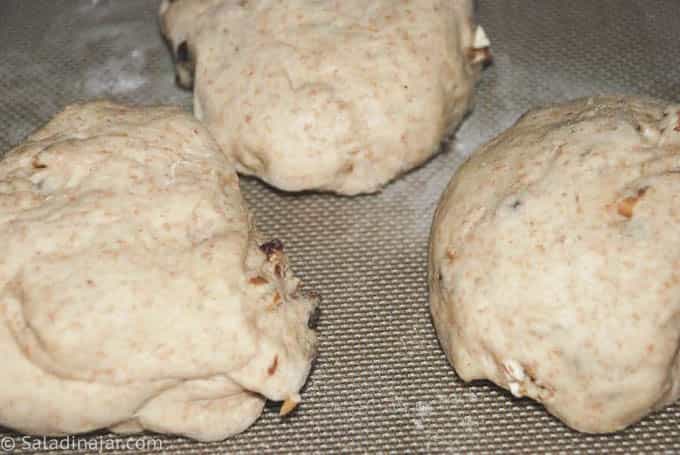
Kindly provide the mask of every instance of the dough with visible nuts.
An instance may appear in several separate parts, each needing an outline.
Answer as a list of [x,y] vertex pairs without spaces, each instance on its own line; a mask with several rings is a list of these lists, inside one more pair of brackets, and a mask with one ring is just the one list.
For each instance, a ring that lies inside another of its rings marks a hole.
[[532,397],[572,428],[593,433],[617,431],[680,397],[680,130],[680,106],[654,100],[629,97],[597,97],[531,111],[501,135],[486,144],[458,170],[441,199],[435,215],[430,244],[430,299],[433,318],[442,347],[462,380],[488,379],[518,395]]
[[178,83],[194,89],[194,115],[203,120],[240,173],[254,175],[283,190],[323,190],[349,195],[374,192],[399,175],[423,163],[438,150],[441,140],[454,130],[470,107],[473,90],[483,62],[489,59],[488,42],[481,28],[474,26],[471,0],[354,0],[332,1],[296,0],[165,0],[160,8],[162,28],[175,57]]
[[0,424],[29,434],[62,435],[108,428],[122,433],[147,430],[184,435],[201,440],[218,440],[246,429],[261,414],[265,399],[287,400],[284,411],[297,401],[315,352],[316,334],[306,326],[316,300],[297,291],[299,283],[288,270],[280,242],[261,243],[239,190],[238,178],[205,128],[178,108],[135,108],[106,102],[72,105],[0,160],[0,355],[4,363],[0,379]]

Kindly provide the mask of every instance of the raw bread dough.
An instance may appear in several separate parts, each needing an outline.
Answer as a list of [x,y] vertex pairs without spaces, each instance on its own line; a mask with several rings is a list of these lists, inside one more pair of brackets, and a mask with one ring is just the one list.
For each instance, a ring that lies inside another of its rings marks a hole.
[[109,428],[123,432],[150,430],[184,435],[201,440],[218,440],[246,429],[261,413],[265,398],[295,402],[308,374],[315,351],[316,335],[306,326],[316,300],[297,291],[299,283],[288,271],[280,242],[261,243],[240,193],[237,177],[204,127],[177,108],[135,108],[104,102],[70,106],[0,161],[0,356],[4,362],[0,379],[0,424],[30,434],[59,435]]
[[483,61],[488,60],[488,43],[481,29],[474,26],[471,0],[285,0],[165,0],[161,7],[161,27],[174,53],[179,84],[194,87],[194,114],[206,124],[240,173],[258,176],[272,185],[285,190],[326,190],[348,195],[377,191],[390,180],[424,162],[438,150],[441,140],[454,129],[471,106],[472,93]]
[[680,106],[647,99],[600,96],[529,112],[514,126],[481,148],[453,177],[436,210],[430,245],[430,299],[433,318],[443,349],[463,380],[488,379],[520,396],[528,396],[543,403],[550,412],[577,430],[595,433],[617,431],[680,397]]

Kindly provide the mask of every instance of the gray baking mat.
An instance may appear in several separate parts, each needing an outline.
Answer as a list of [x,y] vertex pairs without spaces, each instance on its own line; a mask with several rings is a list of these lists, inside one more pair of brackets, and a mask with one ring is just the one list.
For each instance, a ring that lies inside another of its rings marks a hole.
[[[241,183],[264,234],[283,239],[296,269],[309,287],[323,293],[320,355],[303,396],[304,402],[291,417],[281,421],[272,405],[247,432],[221,443],[201,444],[180,438],[159,437],[168,453],[272,452],[407,451],[467,453],[471,451],[528,452],[561,451],[680,452],[680,405],[669,407],[625,431],[607,436],[589,436],[572,432],[528,400],[518,400],[486,382],[465,387],[455,376],[437,343],[429,318],[426,282],[426,246],[431,216],[438,198],[454,169],[475,147],[511,124],[528,107],[573,97],[616,92],[642,94],[680,101],[680,0],[486,0],[479,3],[478,14],[493,43],[495,64],[486,70],[480,84],[476,110],[464,124],[453,147],[377,195],[352,198],[310,194],[285,195],[248,178]],[[177,103],[190,108],[190,94],[175,87],[170,57],[158,33],[156,0],[0,0],[0,149],[5,151],[71,101],[107,96],[140,103]]]

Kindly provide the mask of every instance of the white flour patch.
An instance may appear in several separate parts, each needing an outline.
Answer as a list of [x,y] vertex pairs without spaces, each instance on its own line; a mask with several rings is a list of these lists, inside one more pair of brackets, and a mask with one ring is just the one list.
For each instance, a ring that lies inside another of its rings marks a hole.
[[142,75],[142,70],[144,66],[144,60],[143,51],[136,49],[122,58],[114,57],[109,59],[103,64],[97,65],[87,70],[83,82],[83,90],[88,96],[123,95],[139,89],[148,82],[146,77]]
[[94,61],[87,67],[81,82],[83,91],[88,97],[100,97],[109,95],[118,96],[123,96],[139,90],[150,82],[145,70],[147,66],[147,53],[153,49],[153,42],[148,35],[148,29],[141,23],[127,24],[123,33],[115,24],[100,27],[90,30],[84,34],[80,46],[86,55],[96,49],[103,48],[110,48],[109,56],[104,62],[98,60],[96,51],[88,56]]
[[417,402],[415,410],[416,418],[412,419],[416,428],[416,429],[423,430],[425,427],[425,422],[428,416],[432,413],[433,409],[432,405],[426,402],[421,402]]

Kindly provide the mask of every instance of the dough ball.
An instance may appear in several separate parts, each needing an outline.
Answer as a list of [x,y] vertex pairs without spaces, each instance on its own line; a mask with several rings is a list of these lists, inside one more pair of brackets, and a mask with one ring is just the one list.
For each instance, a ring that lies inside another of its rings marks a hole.
[[257,234],[239,191],[237,177],[204,127],[177,108],[135,108],[104,102],[70,106],[0,160],[0,356],[4,360],[0,384],[0,424],[29,434],[62,435],[106,428],[122,432],[147,430],[185,435],[200,440],[217,440],[244,430],[260,415],[265,399],[297,401],[315,352],[316,335],[306,326],[316,300],[298,291],[299,283],[288,270],[280,242],[263,243]]
[[680,106],[659,101],[629,97],[597,97],[531,111],[509,129],[476,152],[453,177],[436,210],[430,245],[430,300],[433,319],[444,350],[462,380],[488,379],[520,396],[527,396],[542,403],[547,410],[576,430],[595,433],[617,431],[680,397],[680,134]]
[[161,25],[175,58],[178,83],[194,89],[194,114],[206,124],[239,173],[257,176],[276,187],[289,191],[320,190],[349,195],[375,192],[395,177],[423,163],[438,150],[441,140],[455,129],[471,105],[472,93],[483,62],[489,58],[488,43],[481,28],[474,26],[471,0],[353,0],[331,1],[301,0],[272,1],[264,0],[165,0],[161,7]]

